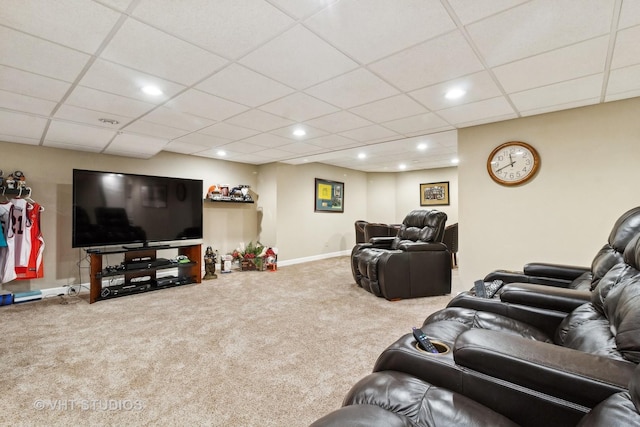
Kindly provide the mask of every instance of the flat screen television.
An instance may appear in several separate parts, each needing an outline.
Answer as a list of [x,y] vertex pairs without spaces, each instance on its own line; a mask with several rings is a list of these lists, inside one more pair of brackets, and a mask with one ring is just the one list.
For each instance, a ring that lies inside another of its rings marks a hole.
[[202,238],[203,194],[203,184],[202,180],[73,169],[73,204],[72,247],[91,247],[117,245],[147,246],[152,242],[166,242]]

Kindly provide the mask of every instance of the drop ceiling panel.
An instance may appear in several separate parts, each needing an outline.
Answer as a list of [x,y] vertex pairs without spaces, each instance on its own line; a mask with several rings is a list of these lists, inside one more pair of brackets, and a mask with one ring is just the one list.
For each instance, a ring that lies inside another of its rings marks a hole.
[[312,144],[322,148],[336,149],[340,148],[340,149],[353,147],[356,146],[360,146],[360,144],[351,139],[338,135],[327,135],[318,138],[314,138],[306,141],[310,144]]
[[297,92],[262,106],[260,109],[273,114],[296,121],[301,122],[331,113],[338,111],[339,109],[318,99],[303,93]]
[[471,1],[467,0],[448,0],[449,3],[462,23],[466,25],[518,5],[530,0],[475,0]]
[[628,67],[612,70],[609,77],[607,89],[607,96],[619,94],[640,89],[640,64]]
[[[80,85],[91,88],[155,104],[159,104],[165,102],[170,98],[185,89],[185,87],[151,75],[103,60],[98,59],[93,63],[80,82]],[[146,95],[141,89],[148,85],[155,85],[164,93],[159,96]]]
[[241,140],[244,142],[266,148],[275,148],[280,147],[291,144],[292,140],[279,136],[265,133]]
[[173,140],[163,147],[163,151],[168,151],[176,153],[185,154],[192,154],[203,151],[208,149],[209,147],[194,144],[179,140]]
[[606,34],[610,31],[614,0],[551,1],[533,0],[468,26],[467,30],[487,62],[491,66],[503,64],[572,44],[591,38]]
[[446,81],[482,70],[482,65],[473,50],[467,43],[459,31],[454,31],[448,34],[426,42],[372,64],[370,68],[388,81],[403,90],[408,91]]
[[277,35],[291,25],[294,20],[263,0],[191,0],[187,6],[182,1],[168,0],[142,0],[134,10],[133,15],[143,21],[166,31],[171,34],[179,34],[181,38],[227,58],[237,58]]
[[622,4],[620,19],[618,24],[619,28],[626,28],[631,26],[640,24],[640,2],[634,1],[623,1]]
[[[291,140],[304,141],[322,136],[328,134],[325,131],[305,125],[297,125],[297,124],[272,131],[270,134],[278,135]],[[294,135],[293,132],[297,130],[305,130],[305,135],[301,136]]]
[[101,58],[175,82],[185,85],[190,85],[200,80],[226,64],[227,60],[194,45],[183,41],[135,20],[129,19],[122,26],[102,53]]
[[540,108],[549,107],[556,105],[561,105],[575,100],[576,94],[580,94],[583,99],[598,98],[602,90],[602,74],[597,74],[591,76],[550,85],[512,94],[510,97],[518,110],[524,112]]
[[337,3],[311,17],[305,23],[318,34],[346,53],[360,62],[366,64],[453,29],[455,25],[444,8],[438,0],[404,0],[400,8],[397,3],[384,0],[345,0]]
[[260,131],[265,132],[294,124],[294,121],[265,112],[258,110],[251,110],[238,115],[226,121],[227,123]]
[[636,26],[619,32],[617,33],[614,52],[611,65],[612,69],[619,68],[631,65],[640,64],[640,26]]
[[0,21],[5,25],[90,54],[94,54],[104,39],[115,25],[120,15],[110,9],[92,1],[58,0],[49,3],[44,7],[43,3],[38,1],[1,1],[0,12]]
[[363,142],[372,141],[374,142],[384,138],[396,137],[400,136],[397,133],[384,127],[377,125],[368,126],[339,133],[344,137]]
[[5,91],[0,89],[0,108],[4,108],[17,111],[45,116],[49,116],[55,107],[56,106],[56,102]]
[[332,133],[336,133],[372,125],[372,122],[360,117],[346,111],[342,111],[307,121],[307,124]]
[[83,68],[89,59],[89,55],[29,35],[0,26],[0,64],[69,82],[72,82]]
[[[130,117],[83,108],[70,105],[64,104],[55,113],[54,118],[66,121],[83,123],[88,125],[102,127],[110,129],[119,129],[134,118],[130,116]],[[101,118],[111,120],[115,120],[119,123],[115,124],[105,123],[100,121]]]
[[[467,76],[430,86],[410,92],[409,95],[430,109],[436,111],[442,109],[477,101],[496,97],[502,95],[500,88],[498,87],[489,73],[485,71],[481,71]],[[450,89],[461,89],[466,91],[465,96],[455,99],[448,99],[445,95]]]
[[149,158],[161,151],[163,147],[167,144],[167,140],[145,136],[126,133],[120,133],[115,138],[103,152],[107,154],[145,158]]
[[455,124],[460,124],[474,122],[482,122],[493,117],[515,117],[515,112],[506,100],[501,97],[480,101],[446,109],[439,111],[438,114],[450,123]]
[[52,121],[45,136],[44,145],[53,147],[82,150],[83,146],[89,151],[101,151],[116,134],[116,130],[110,130],[78,124],[60,121]]
[[31,140],[36,140],[38,144],[43,131],[47,123],[46,119],[25,114],[21,114],[13,112],[4,111],[0,110],[0,127],[5,141],[14,142],[22,142],[15,139],[18,138],[25,138]]
[[345,109],[360,105],[398,94],[399,91],[372,73],[362,68],[356,70],[330,80],[306,90],[306,92],[330,103]]
[[154,108],[153,104],[98,90],[85,87],[77,86],[66,99],[65,104],[68,105],[99,111],[115,115],[119,115],[129,117],[136,117],[140,116]]
[[406,95],[397,95],[392,97],[373,102],[359,107],[352,108],[350,111],[358,115],[377,122],[397,119],[409,116],[414,116],[422,113],[426,113],[427,109]]
[[196,88],[214,95],[236,102],[253,107],[261,105],[294,92],[294,89],[286,86],[274,80],[257,73],[237,64],[232,64],[197,85]]
[[166,142],[170,139],[174,139],[183,136],[189,132],[187,131],[142,120],[138,120],[123,128],[126,132],[139,134],[156,137],[162,139]]
[[208,127],[199,130],[201,133],[228,139],[231,140],[237,140],[246,138],[255,135],[259,133],[259,131],[223,122],[221,123],[217,123]]
[[270,2],[282,9],[288,14],[298,19],[306,17],[323,8],[334,3],[339,0],[324,0],[320,1],[316,0],[271,0]]
[[167,107],[160,106],[147,114],[141,119],[144,121],[173,127],[174,128],[191,131],[195,131],[211,125],[215,123],[215,121],[178,111]]
[[222,146],[230,143],[232,140],[204,134],[196,132],[182,136],[182,137],[176,139],[176,141],[203,146],[206,148],[212,148]]
[[58,102],[63,97],[70,87],[69,83],[27,72],[4,66],[0,66],[0,89],[20,94]]
[[247,110],[248,107],[196,90],[188,90],[170,101],[165,105],[178,111],[198,116],[207,118],[211,120],[220,121],[233,116]]
[[605,64],[602,59],[606,55],[608,44],[608,37],[601,37],[581,43],[511,63],[494,69],[495,74],[506,91],[511,93],[594,74],[603,72]]
[[254,70],[297,89],[303,89],[358,67],[356,63],[311,32],[302,26],[298,25],[259,48],[240,60],[242,64]]
[[385,121],[384,126],[393,130],[400,134],[423,133],[435,132],[451,128],[451,125],[434,113],[426,113],[428,114],[423,114],[392,121],[386,122]]

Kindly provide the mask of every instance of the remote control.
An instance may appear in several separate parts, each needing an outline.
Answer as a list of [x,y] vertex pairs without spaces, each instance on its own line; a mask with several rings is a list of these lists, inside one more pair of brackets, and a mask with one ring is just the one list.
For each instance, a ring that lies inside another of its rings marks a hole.
[[413,326],[413,336],[418,342],[420,346],[424,350],[431,353],[440,353],[431,342],[427,336],[419,329]]
[[485,298],[487,297],[486,292],[486,288],[483,280],[478,280],[474,282],[474,285],[476,297]]

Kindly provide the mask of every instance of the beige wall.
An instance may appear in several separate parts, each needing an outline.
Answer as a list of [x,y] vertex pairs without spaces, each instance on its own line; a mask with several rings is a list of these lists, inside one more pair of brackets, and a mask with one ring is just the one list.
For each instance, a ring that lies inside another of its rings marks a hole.
[[[463,129],[459,131],[459,160],[460,274],[463,281],[470,283],[496,268],[521,269],[524,263],[532,261],[547,261],[588,266],[597,250],[605,243],[612,225],[623,212],[640,204],[636,186],[640,179],[638,160],[640,153],[640,98],[626,100]],[[541,156],[541,167],[536,177],[527,184],[516,187],[506,187],[496,184],[489,178],[486,168],[487,157],[495,146],[510,140],[524,141],[534,146]]]

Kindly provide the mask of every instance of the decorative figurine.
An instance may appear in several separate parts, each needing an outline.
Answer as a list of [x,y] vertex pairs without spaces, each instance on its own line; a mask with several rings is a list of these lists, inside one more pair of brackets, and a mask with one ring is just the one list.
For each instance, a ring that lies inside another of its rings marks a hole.
[[217,275],[215,273],[216,265],[215,267],[216,261],[216,255],[213,250],[211,246],[207,246],[204,257],[205,267],[205,274],[202,280],[216,279]]

